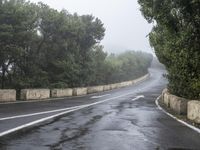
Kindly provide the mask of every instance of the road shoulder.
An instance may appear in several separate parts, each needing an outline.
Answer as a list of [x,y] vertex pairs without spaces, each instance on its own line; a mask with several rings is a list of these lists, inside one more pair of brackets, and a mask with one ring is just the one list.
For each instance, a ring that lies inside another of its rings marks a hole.
[[169,108],[165,106],[161,99],[161,96],[159,96],[155,101],[156,104],[158,108],[159,109],[169,116],[182,124],[183,124],[188,127],[197,132],[200,134],[200,125],[190,121],[191,120],[188,120],[186,116],[176,114],[176,113]]

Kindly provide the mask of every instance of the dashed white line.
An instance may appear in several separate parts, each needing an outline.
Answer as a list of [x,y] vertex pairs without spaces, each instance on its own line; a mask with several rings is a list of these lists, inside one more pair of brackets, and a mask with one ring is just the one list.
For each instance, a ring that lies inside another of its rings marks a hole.
[[141,98],[144,98],[144,95],[140,95],[135,98],[131,100],[134,101],[135,101]]

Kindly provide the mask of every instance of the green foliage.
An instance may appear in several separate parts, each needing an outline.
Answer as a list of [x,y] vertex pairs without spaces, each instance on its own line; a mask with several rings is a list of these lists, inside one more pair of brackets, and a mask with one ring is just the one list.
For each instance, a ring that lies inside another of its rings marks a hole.
[[150,67],[151,62],[153,58],[151,54],[149,54],[141,52],[129,51],[124,52],[124,53],[117,55],[112,54],[106,58],[106,62],[105,62],[107,66],[105,72],[106,77],[104,78],[106,79],[105,83],[112,83],[124,81],[128,80],[132,80],[141,76],[147,73],[148,71],[148,67]]
[[0,78],[1,88],[14,88],[18,90],[25,88],[61,88],[83,86],[96,85],[131,79],[140,76],[147,72],[147,68],[150,63],[151,58],[145,54],[141,53],[129,52],[116,56],[111,56],[107,57],[107,53],[103,52],[103,47],[98,43],[103,39],[105,30],[102,23],[99,19],[89,15],[80,16],[76,14],[70,14],[65,10],[57,11],[42,3],[35,4],[21,0],[0,0]]
[[200,90],[199,86],[200,76],[200,17],[200,2],[197,0],[169,0],[171,1],[154,0],[150,2],[145,0],[140,0],[138,1],[141,6],[141,10],[145,18],[150,22],[154,22],[154,27],[150,35],[150,44],[154,47],[156,54],[161,62],[165,65],[168,72],[167,76],[169,81],[168,87],[171,93],[175,94],[175,95],[191,99],[200,99]]
[[[0,40],[1,38],[0,45],[0,59],[1,81],[1,87],[4,88],[8,83],[10,84],[16,81],[12,78],[17,72],[19,72],[18,68],[23,68],[24,72],[20,71],[20,74],[23,76],[20,78],[23,78],[24,73],[28,71],[26,66],[30,65],[28,61],[27,60],[29,56],[27,55],[32,52],[31,51],[31,47],[32,43],[33,42],[36,35],[36,31],[35,28],[37,27],[36,23],[35,23],[37,19],[37,15],[34,10],[35,9],[35,5],[27,3],[22,0],[17,0],[19,1],[12,0],[8,1],[6,0],[2,0],[0,3]],[[9,82],[7,83],[4,82]]]

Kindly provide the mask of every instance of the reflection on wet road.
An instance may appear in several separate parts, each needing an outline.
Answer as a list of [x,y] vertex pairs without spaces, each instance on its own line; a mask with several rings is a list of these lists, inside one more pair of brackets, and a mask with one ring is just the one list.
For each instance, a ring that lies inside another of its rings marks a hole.
[[[166,85],[166,81],[163,79],[161,70],[153,68],[151,71],[151,77],[149,80],[142,83],[140,85],[129,87],[125,90],[124,89],[118,92],[119,95],[125,93],[125,91],[132,92],[132,94],[117,98],[111,101],[92,106],[67,114],[66,116],[47,124],[31,130],[25,134],[18,135],[7,141],[1,141],[0,149],[11,150],[86,150],[149,150],[177,148],[182,149],[200,149],[200,135],[192,130],[177,122],[158,110],[155,104],[155,100],[160,94],[162,90]],[[112,91],[111,93],[107,96],[112,96]]]

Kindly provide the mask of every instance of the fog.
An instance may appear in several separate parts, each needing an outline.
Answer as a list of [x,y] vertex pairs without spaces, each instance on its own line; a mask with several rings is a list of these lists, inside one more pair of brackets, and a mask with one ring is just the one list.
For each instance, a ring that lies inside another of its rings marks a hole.
[[80,15],[87,14],[91,14],[94,16],[99,18],[103,22],[106,29],[105,37],[101,43],[104,47],[104,50],[110,53],[111,52],[117,53],[122,52],[126,50],[140,50],[148,52],[152,52],[148,40],[148,33],[151,31],[152,25],[148,24],[141,14],[139,9],[139,5],[136,0],[31,0],[31,2],[37,2],[41,1],[46,4],[47,4],[51,7],[59,10],[66,9],[68,12],[73,13],[77,12]]

